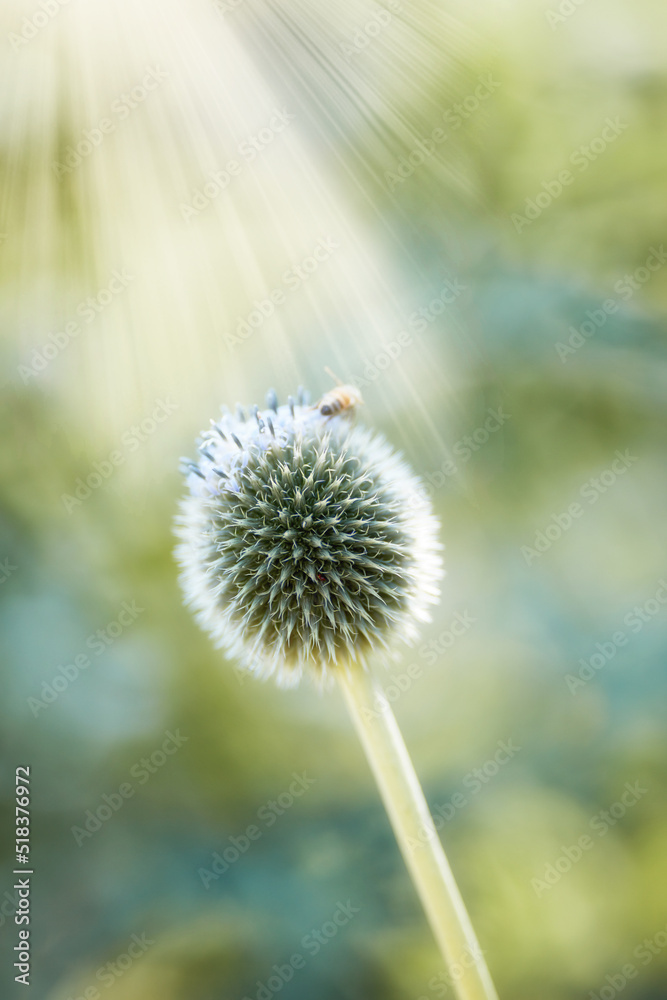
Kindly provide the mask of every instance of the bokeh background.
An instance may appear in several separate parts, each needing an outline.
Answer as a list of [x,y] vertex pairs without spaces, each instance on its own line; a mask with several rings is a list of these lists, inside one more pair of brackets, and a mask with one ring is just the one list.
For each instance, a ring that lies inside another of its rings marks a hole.
[[[2,443],[0,457],[3,868],[0,910],[3,996],[127,1000],[267,1000],[273,970],[301,952],[306,963],[279,991],[284,1000],[453,997],[337,689],[282,691],[239,674],[206,640],[182,606],[172,554],[172,520],[182,488],[177,463],[222,404],[261,402],[269,385],[283,398],[304,383],[316,397],[332,385],[324,366],[363,388],[365,421],[383,431],[423,475],[441,520],[448,576],[423,646],[404,652],[385,682],[502,998],[659,1000],[667,996],[665,749],[665,468],[667,257],[667,9],[656,0],[525,0],[311,4],[300,0],[26,2],[3,4],[1,176]],[[13,788],[15,767],[28,764],[32,774],[32,980],[29,988],[13,983]],[[311,936],[348,900],[358,912],[315,952]],[[493,764],[500,740],[520,748],[503,765]],[[296,773],[314,779],[302,796],[289,793]],[[178,736],[176,753],[161,751],[168,732]]]

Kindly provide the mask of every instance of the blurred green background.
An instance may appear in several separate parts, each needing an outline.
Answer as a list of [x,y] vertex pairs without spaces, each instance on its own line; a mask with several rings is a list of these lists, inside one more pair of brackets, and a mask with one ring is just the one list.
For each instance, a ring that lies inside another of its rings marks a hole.
[[[172,554],[172,520],[182,488],[176,465],[222,403],[260,402],[272,384],[283,399],[302,382],[316,397],[331,386],[324,365],[363,388],[363,420],[384,432],[426,480],[441,521],[447,571],[443,597],[420,646],[404,652],[385,682],[502,999],[667,998],[665,747],[665,499],[667,128],[667,10],[657,2],[340,4],[334,11],[297,2],[118,4],[112,7],[5,4],[1,169],[2,446],[0,450],[3,862],[0,911],[3,997],[170,1000],[382,998],[422,1000],[453,995],[337,690],[285,692],[242,675],[213,649],[182,606]],[[32,976],[30,988],[13,982],[13,785],[16,766],[30,765],[32,798]],[[316,949],[313,937],[349,899],[358,913]],[[296,952],[306,960],[288,982],[268,980]],[[520,748],[501,766],[493,761],[500,742]],[[297,796],[294,774],[315,780]]]

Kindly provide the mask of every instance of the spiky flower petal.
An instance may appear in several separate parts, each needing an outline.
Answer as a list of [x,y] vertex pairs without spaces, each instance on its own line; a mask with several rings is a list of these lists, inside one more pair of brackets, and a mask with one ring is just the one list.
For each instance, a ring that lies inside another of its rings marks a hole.
[[418,479],[381,436],[352,425],[348,412],[326,417],[302,395],[279,408],[275,393],[269,392],[266,411],[227,413],[202,436],[197,461],[184,460],[189,494],[182,503],[177,532],[181,540],[176,550],[185,595],[203,628],[240,664],[264,677],[275,673],[280,684],[296,684],[305,669],[322,679],[332,667],[366,666],[371,651],[386,659],[398,639],[414,642],[418,623],[428,620],[427,607],[437,599],[441,565],[436,537],[438,525]]

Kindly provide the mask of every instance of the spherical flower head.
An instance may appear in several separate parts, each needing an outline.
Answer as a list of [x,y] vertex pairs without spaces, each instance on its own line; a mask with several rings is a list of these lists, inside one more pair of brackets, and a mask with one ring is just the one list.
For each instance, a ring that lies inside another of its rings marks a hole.
[[355,424],[352,406],[331,414],[331,406],[310,406],[304,393],[280,407],[271,391],[265,410],[227,412],[202,435],[197,461],[184,460],[189,495],[183,500],[176,530],[180,540],[176,550],[185,597],[201,625],[227,654],[262,678],[273,674],[284,687],[296,684],[305,670],[319,680],[328,680],[337,669],[366,669],[371,653],[386,661],[394,652],[398,639],[411,644],[417,637],[419,623],[429,620],[428,607],[438,599],[438,582],[442,574],[437,537],[438,524],[421,483],[383,437]]

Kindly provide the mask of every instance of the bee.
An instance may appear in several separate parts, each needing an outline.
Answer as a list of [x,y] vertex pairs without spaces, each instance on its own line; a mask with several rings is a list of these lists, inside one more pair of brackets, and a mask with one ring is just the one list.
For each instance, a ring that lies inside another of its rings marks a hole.
[[323,417],[332,417],[345,412],[352,412],[356,406],[363,404],[361,393],[351,385],[343,384],[329,369],[325,369],[334,379],[337,383],[336,387],[325,393],[315,407]]

